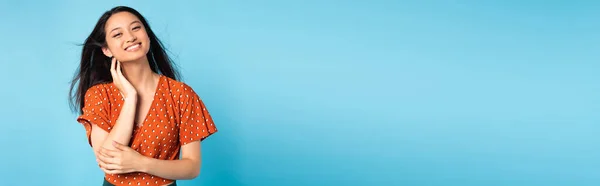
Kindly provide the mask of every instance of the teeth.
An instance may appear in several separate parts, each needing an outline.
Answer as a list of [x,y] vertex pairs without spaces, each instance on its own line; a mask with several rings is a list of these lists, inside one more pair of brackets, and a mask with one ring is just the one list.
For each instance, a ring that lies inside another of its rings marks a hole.
[[141,44],[136,44],[132,46],[126,48],[125,50],[130,50],[138,48],[140,45]]

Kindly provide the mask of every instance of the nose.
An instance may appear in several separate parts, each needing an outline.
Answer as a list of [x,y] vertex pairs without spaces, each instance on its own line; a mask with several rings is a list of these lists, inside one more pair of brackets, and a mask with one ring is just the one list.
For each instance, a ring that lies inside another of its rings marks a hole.
[[127,32],[127,37],[128,35],[126,42],[129,43],[133,42],[137,40],[137,37],[133,34],[131,32]]

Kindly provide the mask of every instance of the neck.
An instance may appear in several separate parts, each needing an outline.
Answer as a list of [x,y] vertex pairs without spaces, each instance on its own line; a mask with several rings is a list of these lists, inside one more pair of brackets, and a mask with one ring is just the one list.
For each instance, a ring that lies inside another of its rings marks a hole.
[[154,73],[150,68],[149,63],[146,57],[142,58],[142,59],[135,61],[122,62],[122,72],[125,77],[139,93],[153,92],[155,87],[156,81],[158,74]]

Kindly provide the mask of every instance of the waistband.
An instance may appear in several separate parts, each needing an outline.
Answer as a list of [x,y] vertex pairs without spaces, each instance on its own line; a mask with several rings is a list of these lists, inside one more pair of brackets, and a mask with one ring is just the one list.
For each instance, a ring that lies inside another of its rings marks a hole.
[[[116,186],[106,180],[106,178],[104,178],[104,181],[102,186]],[[167,186],[177,186],[177,185],[176,181],[173,181],[172,183]]]

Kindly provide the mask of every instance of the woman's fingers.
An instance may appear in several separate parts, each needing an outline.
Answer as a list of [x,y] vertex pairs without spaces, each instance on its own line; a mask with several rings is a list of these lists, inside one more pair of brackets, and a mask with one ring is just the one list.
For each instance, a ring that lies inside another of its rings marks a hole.
[[113,57],[111,63],[111,65],[110,70],[113,81],[117,86],[118,82],[118,78],[116,72],[116,65],[117,67],[116,62],[117,62],[116,58]]
[[108,157],[118,157],[120,155],[120,151],[116,150],[110,150],[103,147],[100,149],[102,150],[100,151]]
[[110,158],[114,157],[108,154],[109,150],[103,147],[101,147],[98,152],[99,152],[100,155],[103,155],[109,158]]
[[122,73],[121,66],[121,64],[118,60],[117,63],[117,67],[116,68],[117,74],[120,78],[123,77],[124,77]]
[[106,149],[105,148],[101,148],[98,153],[97,155],[97,159],[107,164],[121,164],[120,160],[121,154],[120,156],[120,152]]
[[101,152],[97,155],[97,157],[98,161],[106,164],[114,164],[115,162],[115,160],[113,158],[106,155]]
[[104,172],[108,174],[118,174],[125,173],[121,170],[115,169],[108,169],[101,167],[101,168],[103,171]]
[[117,88],[121,93],[123,92],[120,80],[121,82],[122,75],[118,75],[121,74],[120,63],[115,57],[113,57],[111,63],[111,65],[110,70],[113,81],[113,82]]
[[132,96],[136,96],[136,91],[134,87],[130,84],[126,78],[123,73],[122,67],[122,63],[119,61],[114,57],[113,56],[111,63],[111,65],[110,70],[113,81],[114,84],[119,91],[123,97]]
[[99,159],[98,162],[98,163],[102,169],[103,168],[109,170],[116,170],[121,169],[121,166],[116,164],[106,162]]
[[116,75],[119,80],[119,84],[118,87],[123,94],[124,92],[124,96],[136,96],[136,94],[137,94],[135,89],[127,79],[124,75],[122,69],[122,63],[119,61],[117,61],[116,68]]
[[115,71],[116,63],[116,58],[112,57],[111,62],[110,70],[112,75],[115,75],[113,74],[117,71]]
[[107,173],[113,174],[122,172],[121,169],[123,168],[118,162],[118,157],[115,157],[114,154],[115,152],[105,149],[101,149],[98,154],[96,162],[97,161],[100,167],[101,168]]

